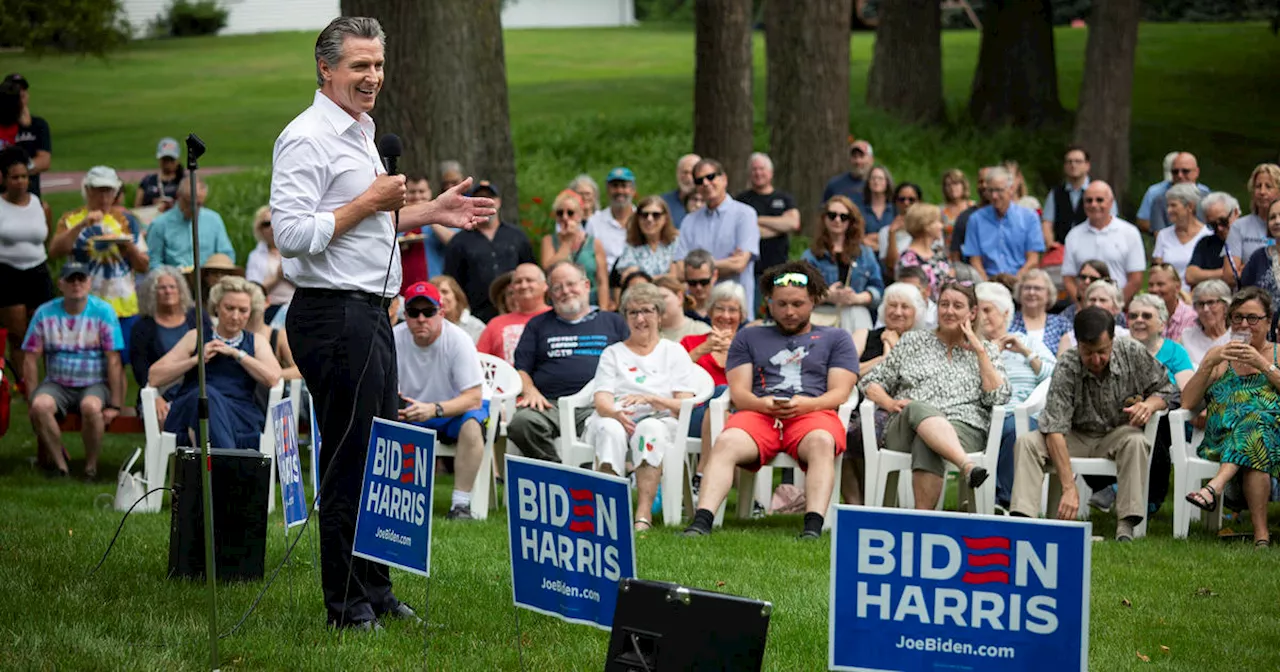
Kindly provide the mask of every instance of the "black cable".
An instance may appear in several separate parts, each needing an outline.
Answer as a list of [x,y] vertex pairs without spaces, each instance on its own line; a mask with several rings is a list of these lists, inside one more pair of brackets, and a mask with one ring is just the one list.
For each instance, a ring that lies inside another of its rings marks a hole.
[[138,498],[129,508],[126,512],[102,557],[92,570],[91,570],[86,578],[92,577],[103,564],[111,551],[124,526],[125,522],[136,506],[153,493],[164,490],[172,491],[172,488],[162,486],[151,489]]
[[[227,631],[220,635],[218,639],[225,639],[238,631],[257,608],[283,567],[288,561],[307,528],[317,507],[313,505],[308,508],[308,514],[299,533],[286,550],[284,557],[274,569],[250,606],[237,622]],[[353,405],[346,428],[338,441],[333,444],[334,453],[330,458],[330,462],[316,488],[315,499],[318,501],[331,477],[337,454],[353,426],[357,407]],[[398,244],[393,234],[391,253],[389,257],[382,290],[382,309],[385,314],[390,301],[385,295]],[[358,398],[359,392],[370,363],[373,349],[371,344],[356,384],[353,396]],[[398,234],[399,222],[399,210],[395,214],[395,229]],[[349,562],[348,583],[350,579],[351,566]],[[314,437],[315,428],[311,429]]]

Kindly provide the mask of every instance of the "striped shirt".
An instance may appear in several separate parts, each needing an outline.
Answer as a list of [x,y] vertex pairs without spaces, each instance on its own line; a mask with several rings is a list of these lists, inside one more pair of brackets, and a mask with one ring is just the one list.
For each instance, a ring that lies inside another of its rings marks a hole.
[[124,350],[124,339],[114,308],[102,299],[90,294],[84,309],[74,316],[65,312],[63,299],[54,299],[40,306],[35,312],[22,345],[24,352],[44,352],[46,367],[46,379],[65,387],[80,388],[107,382],[106,352]]

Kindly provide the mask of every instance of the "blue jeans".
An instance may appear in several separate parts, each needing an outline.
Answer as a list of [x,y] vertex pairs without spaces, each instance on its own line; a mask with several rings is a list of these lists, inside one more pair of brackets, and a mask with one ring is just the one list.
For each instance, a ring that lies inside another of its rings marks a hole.
[[727,385],[716,385],[711,396],[708,401],[694,406],[692,413],[689,428],[691,437],[696,438],[702,438],[702,425],[710,400],[717,398],[727,390]]
[[[1010,503],[1011,491],[1014,479],[1014,450],[1016,438],[1015,416],[1011,413],[1006,415],[1002,430],[1001,447],[996,476],[996,500],[997,504],[1007,509]],[[1029,418],[1029,429],[1033,431],[1039,429],[1035,418]]]

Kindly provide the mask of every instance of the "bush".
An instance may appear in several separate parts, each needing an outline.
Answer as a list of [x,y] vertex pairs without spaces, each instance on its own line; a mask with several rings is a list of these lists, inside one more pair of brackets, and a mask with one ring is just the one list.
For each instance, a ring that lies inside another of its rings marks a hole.
[[131,28],[124,18],[121,0],[6,0],[0,15],[0,46],[21,48],[36,53],[51,51],[101,55],[125,45],[130,40]]
[[157,15],[151,24],[151,33],[157,37],[182,37],[208,35],[214,35],[228,24],[229,10],[221,6],[217,0],[175,0],[164,13]]

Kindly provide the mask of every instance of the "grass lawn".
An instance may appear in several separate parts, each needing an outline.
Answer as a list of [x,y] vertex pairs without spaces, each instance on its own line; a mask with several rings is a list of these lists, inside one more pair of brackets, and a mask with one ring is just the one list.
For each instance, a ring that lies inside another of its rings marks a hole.
[[[12,429],[0,444],[0,574],[11,616],[0,622],[0,669],[201,669],[207,660],[204,585],[166,580],[169,515],[133,515],[102,570],[87,578],[115,530],[121,514],[98,508],[96,497],[113,491],[113,483],[48,482],[28,464],[35,445],[21,402],[14,402]],[[209,205],[223,212],[242,256],[250,248],[248,226],[253,209],[265,202],[271,143],[286,122],[309,103],[313,87],[310,33],[144,42],[106,61],[0,54],[3,71],[22,71],[33,83],[34,107],[54,128],[56,170],[83,169],[101,162],[129,168],[150,167],[157,137],[198,131],[211,147],[205,164],[249,167],[243,174],[214,177]],[[309,538],[242,630],[222,641],[223,669],[306,669],[579,670],[600,669],[607,641],[605,633],[526,612],[519,615],[523,659],[517,653],[503,514],[482,523],[436,522],[432,582],[397,572],[398,595],[425,613],[433,626],[424,646],[422,631],[394,624],[377,637],[340,637],[326,631]],[[666,190],[673,181],[672,160],[691,143],[693,35],[686,30],[623,29],[580,31],[516,31],[506,35],[512,116],[522,199],[551,196],[579,171],[601,176],[612,164],[627,163],[638,173],[641,194]],[[1275,555],[1219,541],[1196,526],[1189,541],[1172,541],[1169,505],[1151,523],[1150,537],[1129,545],[1095,544],[1090,648],[1092,669],[1280,669],[1280,574]],[[1242,185],[1255,162],[1275,159],[1280,133],[1268,117],[1280,97],[1270,78],[1280,64],[1276,41],[1263,24],[1208,25],[1143,25],[1139,46],[1134,108],[1134,193],[1158,178],[1159,161],[1170,148],[1190,149],[1201,156],[1202,181],[1248,200]],[[775,604],[765,669],[788,672],[826,667],[829,540],[805,546],[792,541],[801,521],[795,516],[736,523],[709,539],[687,541],[662,528],[638,538],[640,575],[769,600]],[[932,129],[906,128],[862,108],[872,37],[853,36],[852,128],[872,141],[899,180],[917,181],[935,199],[942,170],[1017,157],[1041,195],[1058,170],[1067,130],[1033,134],[978,131],[964,124]],[[955,120],[966,102],[977,53],[977,33],[952,31],[944,36],[946,96]],[[1072,108],[1080,82],[1086,33],[1065,29],[1056,34],[1062,101]],[[220,630],[227,631],[254,600],[261,584],[227,585],[220,593]],[[108,475],[122,464],[142,438],[113,436],[107,441],[101,472]],[[765,150],[763,42],[757,37],[757,147]],[[280,514],[272,518],[268,568],[284,557]],[[1115,518],[1096,516],[1096,534],[1111,538]],[[51,196],[57,212],[78,204],[78,194]],[[78,436],[66,439],[77,469],[83,452]],[[449,486],[441,481],[435,509],[447,509]]]
[[[273,140],[288,121],[309,103],[314,88],[311,33],[275,34],[142,42],[108,60],[0,55],[3,69],[22,71],[33,83],[33,108],[49,120],[55,137],[55,170],[85,169],[99,163],[132,168],[150,168],[157,137],[198,132],[210,145],[204,164],[268,168]],[[575,175],[584,171],[601,178],[610,167],[625,162],[636,171],[640,194],[663,192],[674,183],[673,159],[690,148],[692,137],[693,35],[686,29],[516,30],[506,34],[511,114],[522,202],[552,196]],[[1147,185],[1159,179],[1159,162],[1167,151],[1180,147],[1200,155],[1203,182],[1247,200],[1243,185],[1254,164],[1278,157],[1280,131],[1267,120],[1280,98],[1268,75],[1280,68],[1278,43],[1263,23],[1249,24],[1151,24],[1141,27],[1135,79],[1131,210]],[[1060,175],[1061,149],[1070,136],[1069,128],[1035,133],[979,131],[963,123],[932,129],[905,127],[863,107],[874,36],[863,33],[851,37],[851,133],[870,139],[897,179],[921,183],[928,198],[938,198],[941,172],[954,166],[969,171],[1007,157],[1021,161],[1033,191],[1041,197]],[[239,250],[250,245],[250,215],[266,198],[266,173],[214,178],[209,205],[223,213]],[[944,33],[944,86],[952,120],[962,119],[977,58],[978,34],[970,30]],[[1086,31],[1061,28],[1056,35],[1061,98],[1067,107],[1074,108],[1082,75]],[[756,148],[766,150],[764,36],[756,34]],[[78,196],[66,193],[51,198],[57,212],[78,204]]]

